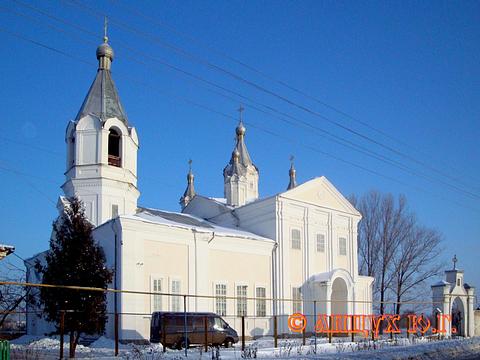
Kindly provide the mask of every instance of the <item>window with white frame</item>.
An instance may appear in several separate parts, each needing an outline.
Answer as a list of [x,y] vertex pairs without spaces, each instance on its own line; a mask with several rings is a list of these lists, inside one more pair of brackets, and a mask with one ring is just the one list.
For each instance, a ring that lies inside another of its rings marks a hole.
[[293,303],[292,305],[293,309],[293,313],[301,313],[302,311],[302,300],[300,287],[293,287],[292,290],[292,295]]
[[316,251],[319,252],[325,252],[325,238],[324,234],[317,234],[316,237]]
[[221,316],[226,316],[226,292],[227,292],[225,284],[216,284],[215,287],[215,297],[216,295],[215,304],[216,314],[220,315]]
[[291,245],[292,249],[301,249],[301,233],[299,229],[292,229],[291,232]]
[[265,287],[257,287],[256,290],[256,316],[259,317],[265,317],[266,315],[266,291]]
[[340,237],[339,240],[339,255],[347,255],[347,242],[346,238],[342,237]]
[[[154,294],[153,296],[152,294],[152,311],[161,311],[162,309],[162,295],[158,295]],[[151,291],[154,293],[161,293],[162,291],[162,279],[158,278],[152,278],[152,284]]]
[[[181,296],[172,296],[171,303],[171,310],[175,312],[182,311],[181,306]],[[181,292],[181,284],[180,280],[172,280],[171,283],[171,290],[172,294],[180,294]]]
[[237,316],[247,316],[247,285],[238,285],[237,288]]

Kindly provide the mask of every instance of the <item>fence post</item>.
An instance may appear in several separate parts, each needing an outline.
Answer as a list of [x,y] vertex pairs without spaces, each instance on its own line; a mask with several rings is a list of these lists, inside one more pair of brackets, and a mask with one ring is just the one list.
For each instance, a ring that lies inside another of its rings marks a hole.
[[242,342],[242,351],[246,350],[245,349],[245,316],[242,316],[241,319],[241,326]]
[[328,333],[329,343],[332,343],[332,333],[333,325],[332,320],[333,322],[332,314],[330,314],[329,317],[329,331]]
[[354,342],[355,340],[355,335],[354,331],[355,327],[355,320],[354,315],[351,315],[351,341]]
[[373,316],[371,319],[371,333],[372,341],[376,340],[375,339],[374,324]]
[[409,339],[409,334],[410,336],[409,331],[410,325],[409,316],[407,316],[406,319],[407,325],[407,329],[406,333],[407,335],[407,339]]
[[63,310],[61,310],[60,319],[60,359],[63,359],[64,347],[64,331],[65,315],[65,311]]
[[118,356],[119,346],[118,347],[119,339],[119,314],[116,312],[115,311],[114,318],[114,327],[115,345],[115,357]]
[[277,315],[274,315],[273,319],[274,323],[274,346],[275,348],[278,347],[278,341],[277,324]]
[[162,316],[162,329],[163,351],[165,354],[166,350],[166,317],[164,316]]
[[187,318],[186,307],[187,299],[186,295],[183,295],[184,305],[184,331],[185,353],[185,357],[188,357],[188,344],[187,327]]
[[204,316],[204,340],[205,344],[204,345],[205,349],[205,353],[209,352],[208,351],[208,325],[207,316]]
[[314,317],[313,325],[314,341],[315,355],[317,352],[317,337],[316,324],[317,320],[316,309],[316,299],[313,303],[313,307]]

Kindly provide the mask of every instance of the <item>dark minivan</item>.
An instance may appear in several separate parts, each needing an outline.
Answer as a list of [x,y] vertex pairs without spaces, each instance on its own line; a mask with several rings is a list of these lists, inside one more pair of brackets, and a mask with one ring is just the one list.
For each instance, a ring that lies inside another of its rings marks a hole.
[[[187,341],[186,345],[201,344],[205,344],[205,334],[206,332],[208,345],[218,346],[221,345],[228,347],[239,340],[237,332],[232,328],[218,315],[214,313],[188,312],[186,314],[187,325],[186,328]],[[150,342],[155,343],[162,343],[163,346],[169,347],[180,348],[185,347],[185,312],[154,312],[151,319]],[[207,330],[205,333],[205,324]]]

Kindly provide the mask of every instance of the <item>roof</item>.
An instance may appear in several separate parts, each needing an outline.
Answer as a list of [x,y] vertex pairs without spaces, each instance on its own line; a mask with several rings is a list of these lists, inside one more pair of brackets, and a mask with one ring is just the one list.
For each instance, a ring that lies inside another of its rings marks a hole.
[[78,113],[75,120],[77,121],[83,117],[89,115],[93,115],[104,121],[109,118],[115,117],[124,122],[128,126],[127,116],[121,104],[117,89],[112,78],[110,70],[100,68],[97,72],[96,76]]
[[171,212],[155,209],[140,207],[135,215],[121,215],[120,217],[122,218],[146,222],[168,226],[204,232],[213,232],[219,236],[239,237],[265,241],[273,241],[272,239],[266,238],[250,232],[234,228],[219,226],[213,223],[191,215],[183,213]]
[[434,287],[438,287],[443,286],[450,285],[450,283],[444,280],[442,280],[438,282],[431,286]]

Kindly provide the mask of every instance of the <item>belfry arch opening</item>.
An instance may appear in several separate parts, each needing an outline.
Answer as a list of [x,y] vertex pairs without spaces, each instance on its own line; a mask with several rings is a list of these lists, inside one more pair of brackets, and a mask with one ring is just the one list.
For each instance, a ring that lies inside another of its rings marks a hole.
[[108,145],[108,164],[112,166],[121,167],[121,135],[117,130],[113,128],[109,130]]

